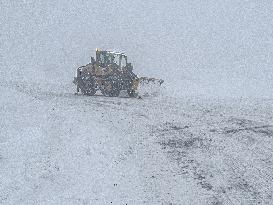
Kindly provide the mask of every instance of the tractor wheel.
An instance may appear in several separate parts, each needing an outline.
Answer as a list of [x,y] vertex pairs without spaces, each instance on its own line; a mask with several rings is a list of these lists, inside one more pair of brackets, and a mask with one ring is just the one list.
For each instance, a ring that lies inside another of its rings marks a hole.
[[96,91],[94,84],[94,81],[90,79],[84,79],[83,81],[83,85],[81,86],[81,90],[84,95],[92,96],[95,95]]
[[115,82],[107,81],[106,81],[102,83],[101,88],[100,88],[103,95],[106,96],[111,97],[115,97],[119,96],[120,92],[120,90],[116,84]]

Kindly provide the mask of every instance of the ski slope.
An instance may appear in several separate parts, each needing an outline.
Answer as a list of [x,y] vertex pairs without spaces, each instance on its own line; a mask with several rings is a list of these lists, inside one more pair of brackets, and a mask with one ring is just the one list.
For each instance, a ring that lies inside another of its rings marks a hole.
[[71,92],[61,92],[47,84],[29,84],[15,81],[1,82],[1,127],[0,146],[1,150],[0,187],[0,204],[259,204],[272,204],[272,147],[273,143],[272,100],[225,99],[185,98],[173,98],[163,94],[157,97],[149,97],[142,99],[120,98],[109,98],[101,96],[88,97],[75,95]]

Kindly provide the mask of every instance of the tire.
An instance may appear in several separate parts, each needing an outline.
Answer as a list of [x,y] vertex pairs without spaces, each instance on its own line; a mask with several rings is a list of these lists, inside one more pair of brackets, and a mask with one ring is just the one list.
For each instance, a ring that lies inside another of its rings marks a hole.
[[110,97],[118,97],[120,93],[120,90],[116,84],[116,83],[109,81],[105,81],[102,85],[100,89],[102,94],[105,96]]
[[95,95],[96,91],[94,81],[91,79],[83,79],[82,82],[82,84],[80,88],[83,94],[84,95],[91,96]]

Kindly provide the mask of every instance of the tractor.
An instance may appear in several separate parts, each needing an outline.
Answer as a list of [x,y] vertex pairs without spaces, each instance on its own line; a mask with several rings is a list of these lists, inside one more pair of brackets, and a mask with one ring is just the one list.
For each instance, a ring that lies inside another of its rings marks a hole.
[[151,78],[143,77],[139,77],[133,73],[133,68],[132,64],[128,62],[127,56],[123,53],[96,49],[96,54],[95,58],[91,56],[91,62],[84,66],[77,68],[76,75],[73,82],[76,86],[76,91],[77,95],[81,90],[82,95],[94,96],[99,89],[101,94],[105,96],[112,97],[118,97],[120,93],[123,89],[127,92],[129,97],[137,97],[138,95],[137,91],[140,84],[148,84],[152,82],[155,84],[161,85],[164,81],[160,79]]

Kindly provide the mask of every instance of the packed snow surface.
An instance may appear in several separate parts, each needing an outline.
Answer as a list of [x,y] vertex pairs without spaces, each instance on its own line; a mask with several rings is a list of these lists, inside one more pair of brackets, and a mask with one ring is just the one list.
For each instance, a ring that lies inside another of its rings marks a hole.
[[272,204],[273,175],[272,149],[273,145],[272,100],[235,99],[175,98],[163,94],[159,96],[140,99],[128,98],[112,98],[100,96],[88,97],[58,91],[48,85],[11,82],[1,82],[0,87],[2,95],[1,99],[0,174],[0,204],[194,204]]

